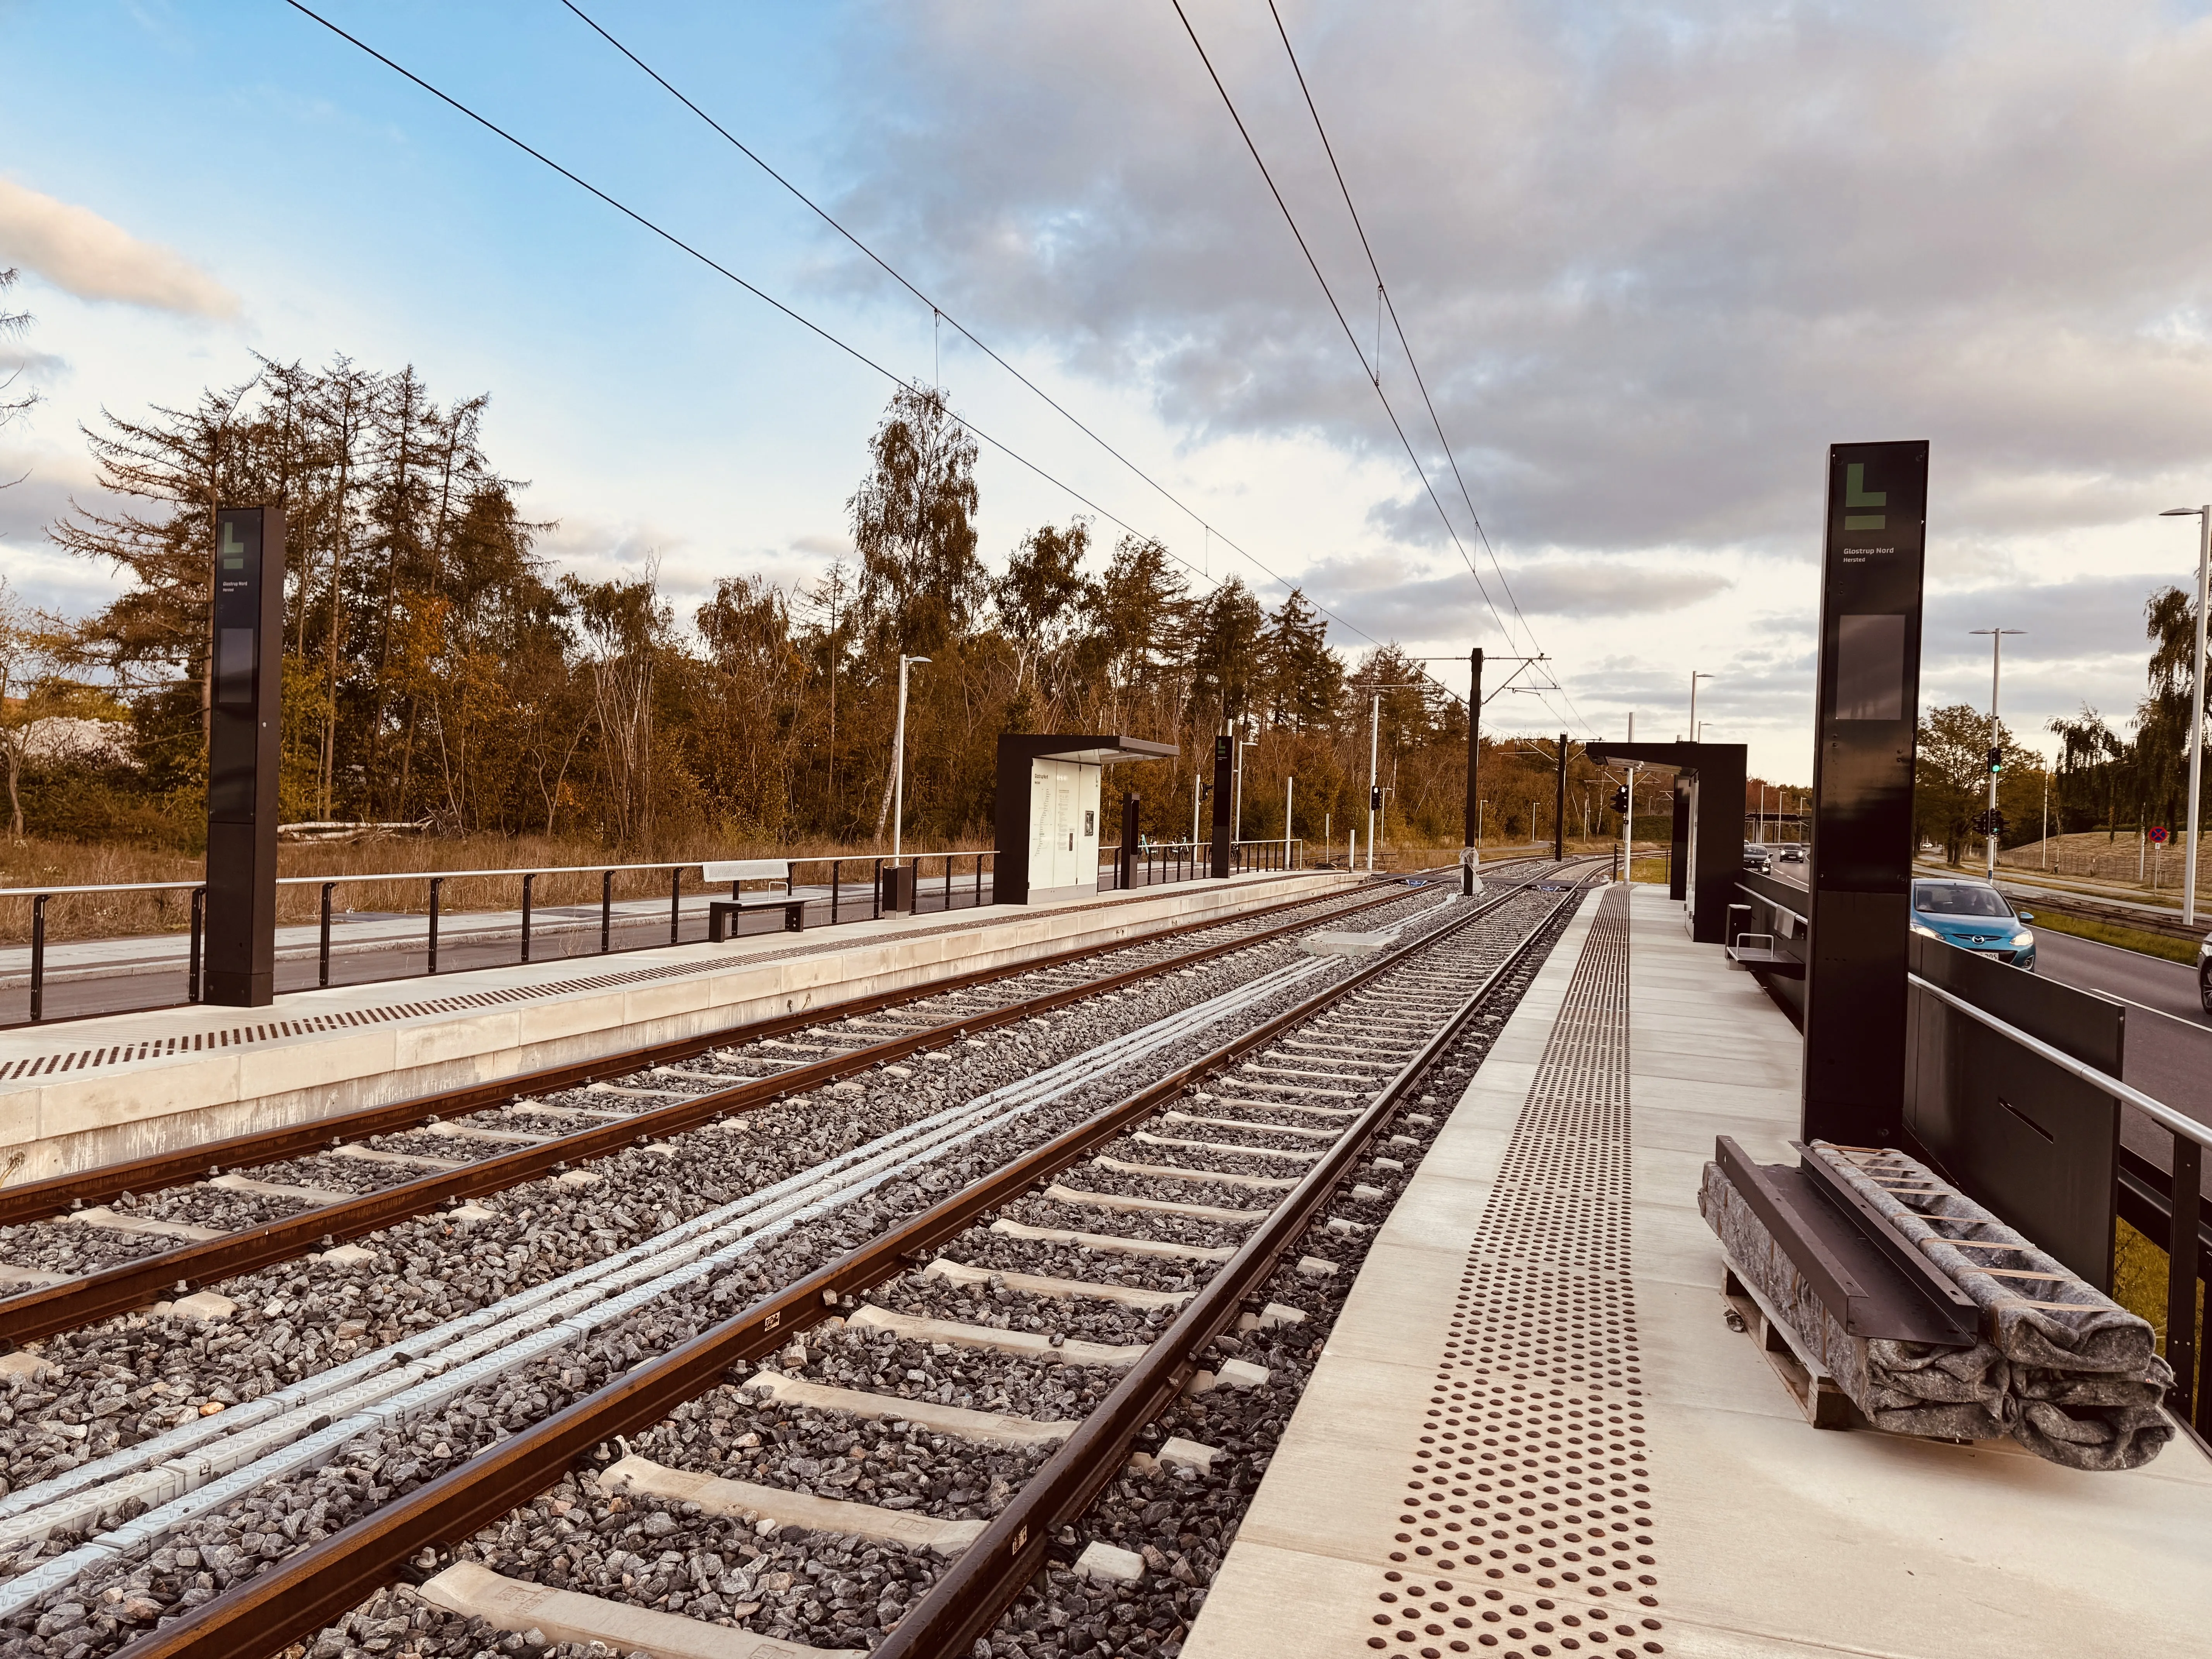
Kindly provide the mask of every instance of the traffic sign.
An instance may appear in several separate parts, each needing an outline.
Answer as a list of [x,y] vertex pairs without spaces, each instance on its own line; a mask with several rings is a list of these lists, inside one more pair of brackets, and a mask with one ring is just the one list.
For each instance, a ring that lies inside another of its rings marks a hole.
[[2163,844],[2169,839],[2169,830],[2164,826],[2156,826],[2149,829],[2148,832],[2148,840],[2154,844]]

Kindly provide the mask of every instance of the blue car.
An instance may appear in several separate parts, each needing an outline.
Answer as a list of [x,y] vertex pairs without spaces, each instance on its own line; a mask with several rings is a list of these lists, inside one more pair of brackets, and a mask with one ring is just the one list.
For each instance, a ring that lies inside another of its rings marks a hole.
[[1920,878],[1911,883],[1911,930],[1965,949],[1996,957],[2001,961],[2033,972],[2036,957],[2034,936],[2025,924],[2033,921],[2030,913],[2015,913],[2008,901],[1987,881],[1970,878]]

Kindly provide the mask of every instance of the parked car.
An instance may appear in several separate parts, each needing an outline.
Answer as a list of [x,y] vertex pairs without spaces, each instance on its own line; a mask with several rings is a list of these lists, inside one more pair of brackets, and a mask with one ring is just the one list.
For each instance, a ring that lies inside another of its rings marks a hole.
[[1916,878],[1911,884],[1911,927],[1912,931],[2033,971],[2036,957],[2034,934],[2025,925],[2033,920],[2031,913],[2015,912],[2008,900],[1989,882],[1976,878]]
[[1771,873],[1771,860],[1766,847],[1757,843],[1745,843],[1743,867],[1762,873]]
[[1803,846],[1797,844],[1790,844],[1784,848],[1779,855],[1780,860],[1784,862],[1802,863],[1805,861],[1806,856]]

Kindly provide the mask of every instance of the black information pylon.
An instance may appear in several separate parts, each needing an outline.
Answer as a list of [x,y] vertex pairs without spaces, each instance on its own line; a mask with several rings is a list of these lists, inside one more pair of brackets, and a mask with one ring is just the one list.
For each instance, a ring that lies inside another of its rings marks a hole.
[[1862,1146],[1896,1144],[1902,1129],[1909,911],[1929,456],[1926,441],[1833,445],[1830,450],[1818,675],[1802,1080],[1804,1136]]
[[218,508],[211,635],[213,659],[209,747],[205,1001],[227,1006],[264,1006],[272,1003],[286,520],[281,507]]
[[1216,878],[1226,878],[1231,872],[1231,804],[1233,790],[1232,772],[1235,738],[1224,732],[1216,737],[1212,793],[1211,850],[1210,874]]

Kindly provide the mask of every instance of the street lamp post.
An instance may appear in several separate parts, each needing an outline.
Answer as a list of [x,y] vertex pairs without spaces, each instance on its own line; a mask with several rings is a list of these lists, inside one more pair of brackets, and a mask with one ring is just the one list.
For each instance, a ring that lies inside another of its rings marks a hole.
[[2212,504],[2195,508],[2169,509],[2162,517],[2193,514],[2200,520],[2200,550],[2196,595],[2196,627],[2189,749],[2188,819],[2183,901],[2183,925],[2194,927],[2196,920],[2207,647],[2207,592],[2212,592]]
[[1990,717],[1990,744],[1993,758],[1989,769],[1989,805],[1990,830],[1985,840],[1986,855],[1985,878],[1993,884],[1996,877],[1998,836],[1996,827],[2002,753],[1998,708],[2002,637],[2023,634],[2024,630],[1995,629],[1969,631],[1974,635],[1988,635],[1992,640],[1992,686]]
[[1705,678],[1714,678],[1713,674],[1694,671],[1690,678],[1689,730],[1692,742],[1700,741],[1696,713],[1698,693],[1698,682]]
[[1379,713],[1381,691],[1387,690],[1411,689],[1419,685],[1420,681],[1379,685],[1370,688],[1373,693],[1370,709],[1370,745],[1367,867],[1371,874],[1374,869],[1376,819],[1376,808],[1379,803]]
[[899,679],[893,760],[894,784],[892,867],[899,867],[901,860],[902,817],[903,749],[908,701],[908,671],[912,665],[929,663],[928,657],[901,655],[899,661]]

